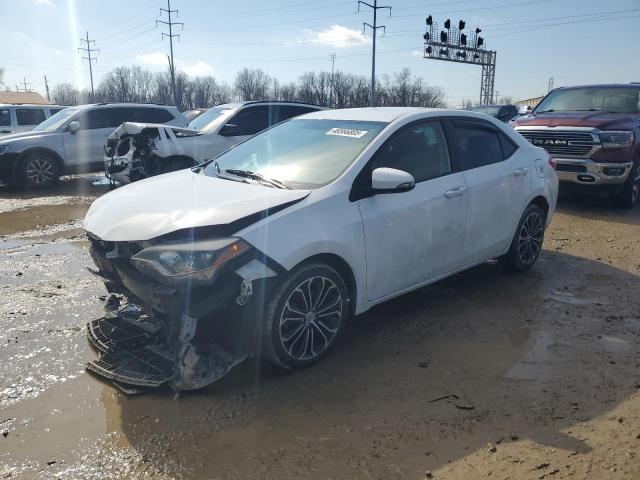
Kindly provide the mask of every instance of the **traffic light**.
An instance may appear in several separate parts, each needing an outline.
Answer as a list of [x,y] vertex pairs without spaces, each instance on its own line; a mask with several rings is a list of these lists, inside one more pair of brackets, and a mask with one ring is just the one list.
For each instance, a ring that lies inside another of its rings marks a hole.
[[480,28],[476,28],[475,33],[477,34],[481,33],[482,30]]
[[477,39],[477,48],[479,48],[484,44],[484,40],[483,37],[478,36]]
[[449,30],[450,28],[451,23],[450,19],[447,19],[444,24],[445,29]]
[[426,51],[427,54],[431,55],[432,51],[432,47],[430,46],[428,46],[425,51]]
[[448,56],[448,49],[440,49],[440,56]]
[[424,34],[423,37],[425,41],[429,41],[430,39],[430,35],[428,32]]
[[447,37],[448,39],[447,32],[443,31],[442,31],[441,30],[440,37],[441,43],[447,43]]
[[426,19],[426,24],[429,26],[433,25],[433,20],[431,15],[429,15]]
[[465,34],[461,34],[460,39],[460,44],[464,46],[468,45],[467,44],[467,35]]
[[458,27],[460,31],[464,30],[465,26],[465,22],[462,20],[459,21],[459,25]]

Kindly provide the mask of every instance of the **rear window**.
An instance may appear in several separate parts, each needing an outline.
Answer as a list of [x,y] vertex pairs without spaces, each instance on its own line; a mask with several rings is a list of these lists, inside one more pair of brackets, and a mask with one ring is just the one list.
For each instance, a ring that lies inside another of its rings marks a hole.
[[173,115],[168,111],[164,109],[158,108],[134,108],[132,117],[136,120],[130,120],[133,121],[145,123],[165,123],[170,121],[174,119]]
[[16,109],[16,117],[18,125],[23,126],[37,125],[45,120],[45,113],[43,109]]

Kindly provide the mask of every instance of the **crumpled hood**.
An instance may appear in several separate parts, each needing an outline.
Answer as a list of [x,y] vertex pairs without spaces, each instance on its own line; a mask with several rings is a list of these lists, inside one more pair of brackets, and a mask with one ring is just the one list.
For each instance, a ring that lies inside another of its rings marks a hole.
[[170,130],[175,134],[183,136],[195,136],[203,134],[195,130],[164,124],[143,123],[129,122],[124,122],[109,135],[109,139],[117,139],[126,134],[133,135],[141,133],[145,130],[162,129]]
[[633,122],[637,127],[640,116],[636,114],[620,113],[592,112],[551,112],[553,113],[534,114],[521,117],[516,120],[516,127],[525,126],[541,126],[556,127],[561,126],[588,127],[602,129],[622,128]]
[[279,189],[251,183],[245,183],[211,177],[188,170],[183,170],[136,182],[113,191],[97,199],[91,206],[84,220],[84,227],[86,231],[106,241],[135,241],[148,240],[180,229],[214,225],[224,225],[252,214],[290,202],[301,199],[308,195],[309,191]]

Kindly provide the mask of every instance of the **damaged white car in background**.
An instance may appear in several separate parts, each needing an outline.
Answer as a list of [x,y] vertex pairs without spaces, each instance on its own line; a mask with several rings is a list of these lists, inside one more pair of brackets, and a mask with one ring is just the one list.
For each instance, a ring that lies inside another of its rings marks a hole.
[[91,243],[90,251],[108,291],[121,295],[126,304],[114,314],[88,322],[88,339],[100,352],[99,358],[88,363],[87,369],[127,389],[167,384],[175,390],[198,389],[218,379],[247,357],[259,356],[288,369],[306,368],[321,359],[337,342],[348,318],[387,300],[496,257],[508,268],[521,271],[534,265],[541,251],[544,233],[556,206],[558,180],[549,155],[497,120],[470,112],[406,108],[368,108],[314,112],[279,124],[200,166],[131,185],[98,198],[88,211],[84,225]]
[[184,128],[180,128],[157,124],[134,123],[128,122],[121,125],[109,136],[105,146],[105,174],[109,179],[122,185],[153,176],[195,166],[218,155],[233,146],[277,123],[302,114],[322,109],[322,107],[303,103],[283,102],[262,102],[252,101],[224,104],[211,108],[195,118]]

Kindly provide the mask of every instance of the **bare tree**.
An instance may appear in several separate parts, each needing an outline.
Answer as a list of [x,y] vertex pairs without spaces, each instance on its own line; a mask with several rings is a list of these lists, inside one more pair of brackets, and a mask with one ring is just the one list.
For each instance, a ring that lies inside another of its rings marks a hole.
[[51,96],[54,103],[60,105],[76,105],[79,103],[79,99],[80,95],[78,90],[71,84],[67,83],[63,83],[57,85],[52,89]]
[[462,109],[466,110],[470,110],[472,107],[473,109],[474,103],[469,99],[465,98],[462,102]]
[[263,71],[259,69],[251,69],[245,68],[238,72],[234,83],[237,94],[240,100],[266,100],[271,82],[270,77]]

